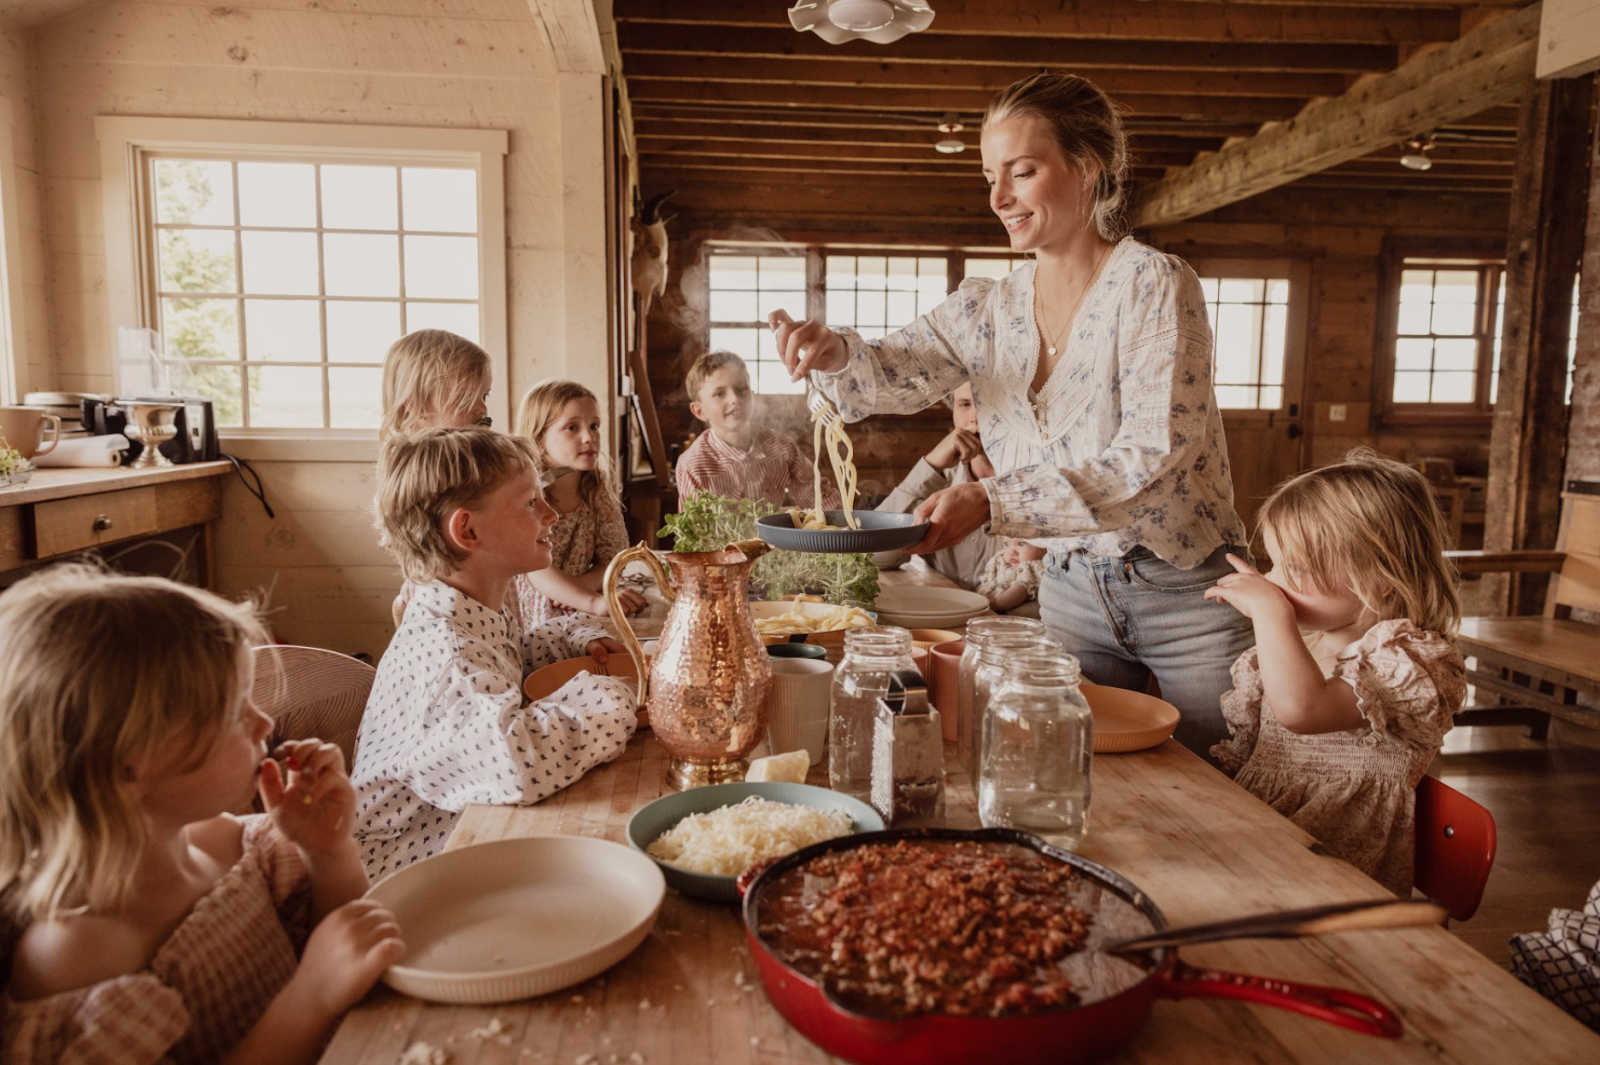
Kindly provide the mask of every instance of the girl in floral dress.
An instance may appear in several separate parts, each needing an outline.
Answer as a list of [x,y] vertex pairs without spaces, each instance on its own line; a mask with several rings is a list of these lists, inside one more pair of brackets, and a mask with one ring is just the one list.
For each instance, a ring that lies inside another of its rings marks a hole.
[[1409,895],[1413,880],[1414,792],[1465,698],[1464,663],[1452,639],[1460,614],[1454,571],[1443,553],[1445,526],[1428,484],[1418,471],[1360,448],[1338,464],[1297,476],[1277,489],[1259,512],[1262,535],[1275,567],[1265,577],[1237,556],[1229,556],[1236,572],[1220,579],[1205,596],[1233,607],[1252,621],[1257,643],[1233,665],[1233,689],[1223,696],[1222,709],[1233,736],[1212,748],[1224,771],[1342,857],[1398,894]]
[[[338,746],[313,740],[285,742],[265,761],[271,721],[251,705],[252,649],[267,640],[251,609],[163,579],[113,576],[87,567],[65,565],[18,582],[0,601],[0,926],[19,925],[0,1001],[0,1060],[12,1065],[66,1062],[179,1065],[313,1062],[333,1025],[405,951],[397,924],[384,906],[361,897],[368,885],[351,833],[355,799]],[[229,816],[258,789],[267,814]]]
[[[549,569],[525,576],[525,584],[532,589],[531,618],[536,623],[564,613],[586,612],[604,616],[609,613],[601,588],[605,570],[613,557],[628,546],[619,489],[601,442],[599,405],[592,391],[579,383],[566,380],[549,380],[534,386],[523,398],[517,417],[517,432],[534,443],[544,471],[546,498],[561,516],[551,534],[553,560]],[[619,587],[619,598],[628,614],[644,609],[647,601],[635,590]]]

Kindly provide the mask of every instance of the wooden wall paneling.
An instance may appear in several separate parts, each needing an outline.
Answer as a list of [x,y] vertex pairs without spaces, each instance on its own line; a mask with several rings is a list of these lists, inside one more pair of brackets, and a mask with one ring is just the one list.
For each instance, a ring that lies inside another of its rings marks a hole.
[[[1595,92],[1591,78],[1539,82],[1529,79],[1525,84],[1518,167],[1506,251],[1506,299],[1499,381],[1491,437],[1485,549],[1551,548],[1558,523],[1567,421],[1565,386],[1573,280],[1583,249],[1584,230],[1572,220],[1587,217],[1588,163]],[[1535,575],[1486,575],[1483,592],[1516,613],[1539,612],[1545,583]]]
[[[1590,144],[1589,201],[1583,256],[1580,273],[1579,318],[1575,358],[1575,366],[1565,479],[1600,480],[1600,122],[1598,122]],[[1593,81],[1600,96],[1600,75],[1594,75]]]

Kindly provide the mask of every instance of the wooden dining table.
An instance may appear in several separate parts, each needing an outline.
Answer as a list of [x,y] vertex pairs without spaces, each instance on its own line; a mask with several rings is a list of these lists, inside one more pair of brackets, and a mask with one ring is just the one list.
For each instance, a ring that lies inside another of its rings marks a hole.
[[[442,1049],[454,1065],[660,1065],[821,1063],[836,1061],[792,1029],[766,999],[736,906],[701,901],[670,890],[644,945],[601,976],[540,998],[481,1006],[436,1005],[377,988],[343,1021],[321,1060],[342,1065],[394,1065],[416,1043]],[[1361,1035],[1286,1011],[1228,1000],[1158,1001],[1138,1036],[1109,1061],[1209,1065],[1225,1062],[1294,1063],[1586,1063],[1600,1062],[1600,1038],[1440,926],[1288,940],[1230,941],[1183,948],[1182,958],[1193,965],[1351,989],[1389,1005],[1405,1026],[1398,1041]],[[1313,838],[1170,739],[1151,749],[1095,757],[1090,828],[1080,852],[1130,879],[1156,902],[1171,925],[1213,921],[1258,912],[1385,896],[1384,888],[1340,859],[1320,853]],[[572,834],[625,843],[625,828],[634,811],[666,793],[667,753],[643,730],[617,759],[535,806],[467,808],[447,849],[527,835]],[[951,749],[947,751],[947,823],[953,827],[978,827],[974,789]],[[826,784],[825,774],[813,769],[812,782]]]

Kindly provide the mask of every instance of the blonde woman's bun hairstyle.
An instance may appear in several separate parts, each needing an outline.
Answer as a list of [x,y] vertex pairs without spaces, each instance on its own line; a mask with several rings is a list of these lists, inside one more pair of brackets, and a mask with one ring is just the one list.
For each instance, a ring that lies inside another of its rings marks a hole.
[[1092,221],[1101,238],[1114,244],[1130,232],[1127,137],[1115,104],[1096,86],[1085,78],[1062,71],[1045,71],[1020,80],[997,93],[988,105],[983,121],[984,126],[1022,116],[1037,117],[1048,124],[1066,157],[1080,167],[1090,187]]

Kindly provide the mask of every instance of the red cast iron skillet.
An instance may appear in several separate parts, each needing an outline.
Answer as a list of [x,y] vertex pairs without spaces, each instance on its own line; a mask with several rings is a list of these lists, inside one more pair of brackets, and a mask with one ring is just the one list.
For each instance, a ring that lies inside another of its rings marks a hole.
[[1123,898],[1148,919],[1154,932],[1168,928],[1161,910],[1138,887],[1110,869],[1023,832],[1005,829],[920,829],[858,834],[816,844],[741,876],[743,922],[769,999],[789,1023],[824,1051],[860,1065],[952,1065],[991,1061],[1003,1046],[1006,1065],[1068,1065],[1105,1058],[1133,1039],[1142,1027],[1156,998],[1233,998],[1275,1006],[1370,1035],[1398,1038],[1401,1022],[1382,1004],[1351,991],[1189,966],[1178,959],[1175,948],[1157,946],[1144,955],[1151,967],[1137,984],[1098,1000],[1031,1015],[998,1018],[926,1015],[894,1020],[864,1015],[841,1004],[822,985],[780,960],[757,933],[762,895],[782,873],[825,853],[902,840],[964,840],[1021,845],[1074,868],[1083,878]]

